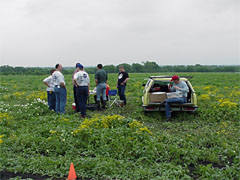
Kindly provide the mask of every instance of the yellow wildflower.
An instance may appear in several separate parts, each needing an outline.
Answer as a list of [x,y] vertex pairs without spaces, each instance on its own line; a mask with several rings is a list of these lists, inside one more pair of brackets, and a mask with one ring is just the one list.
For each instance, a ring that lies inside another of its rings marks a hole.
[[57,131],[50,130],[49,132],[52,134],[56,133]]
[[129,123],[129,127],[132,128],[138,128],[143,126],[144,125],[140,122],[136,120],[133,120],[133,122]]
[[0,122],[4,119],[8,120],[12,118],[12,116],[11,116],[7,113],[1,113],[0,111]]
[[26,93],[24,92],[16,92],[12,94],[16,97],[20,97],[24,95]]
[[207,94],[203,94],[199,97],[204,100],[209,100],[210,98],[211,97]]
[[73,133],[74,134],[76,134],[84,130],[92,128],[111,128],[112,125],[114,121],[122,122],[119,120],[123,120],[121,119],[125,118],[119,115],[115,115],[101,116],[99,118],[99,115],[94,115],[92,118],[88,119],[86,118],[80,125]]
[[203,90],[210,90],[211,88],[211,86],[207,86],[203,87]]
[[46,100],[47,98],[47,93],[44,91],[36,91],[27,96],[27,99],[35,99],[40,98],[42,100]]
[[222,107],[226,107],[233,108],[237,107],[237,103],[233,102],[232,102],[228,99],[220,99],[219,102],[220,103],[219,106]]
[[150,134],[152,134],[152,132],[146,127],[142,127],[144,128],[140,128],[138,129],[142,132],[146,132]]

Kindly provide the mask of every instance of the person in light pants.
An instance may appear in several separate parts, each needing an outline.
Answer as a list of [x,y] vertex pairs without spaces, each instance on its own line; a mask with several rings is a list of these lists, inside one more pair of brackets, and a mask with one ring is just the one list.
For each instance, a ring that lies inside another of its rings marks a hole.
[[65,108],[67,96],[67,92],[66,88],[63,74],[61,73],[62,69],[62,65],[60,64],[56,64],[56,70],[52,75],[53,81],[55,86],[54,90],[56,97],[56,113],[60,113],[64,114],[65,112]]
[[107,85],[106,85],[108,78],[107,73],[101,68],[103,68],[102,64],[98,64],[97,67],[98,70],[97,71],[95,74],[95,80],[97,88],[97,109],[99,110],[101,109],[100,105],[101,97],[102,96],[103,101],[102,108],[105,109],[106,107],[106,93]]

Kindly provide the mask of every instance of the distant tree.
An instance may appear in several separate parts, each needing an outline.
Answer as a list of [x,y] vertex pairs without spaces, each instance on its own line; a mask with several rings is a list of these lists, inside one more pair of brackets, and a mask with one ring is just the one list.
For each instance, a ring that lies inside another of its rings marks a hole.
[[144,62],[144,68],[145,72],[159,72],[159,66],[156,62],[152,62],[146,61],[148,62]]
[[[127,72],[147,72],[151,73],[156,72],[240,72],[240,66],[238,65],[232,66],[228,66],[206,65],[200,65],[200,64],[185,66],[181,65],[171,66],[160,66],[155,62],[150,62],[148,61],[143,63],[143,65],[136,63],[131,64],[133,65],[125,64],[127,63],[122,64]],[[0,66],[0,75],[48,75],[51,68],[27,67],[18,67],[4,66]],[[118,66],[111,65],[107,65],[103,68],[109,73],[114,73],[118,72]],[[68,74],[72,74],[75,68],[64,68],[63,70],[63,74],[66,75]],[[94,67],[88,67],[84,69],[90,74],[94,74],[97,69]]]
[[104,65],[104,70],[108,73],[116,73],[117,71],[116,72],[116,67],[113,65],[106,65],[105,67]]
[[132,72],[140,72],[138,73],[143,72],[144,72],[144,66],[138,63],[133,63],[132,66]]

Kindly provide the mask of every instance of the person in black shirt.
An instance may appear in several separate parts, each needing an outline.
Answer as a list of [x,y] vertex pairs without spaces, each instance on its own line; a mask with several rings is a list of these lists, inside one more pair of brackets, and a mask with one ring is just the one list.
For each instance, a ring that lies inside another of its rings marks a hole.
[[121,64],[119,67],[119,71],[117,84],[118,92],[120,99],[120,100],[124,101],[125,106],[126,105],[126,101],[125,90],[127,83],[128,79],[129,81],[129,76],[127,72],[125,72],[124,68]]

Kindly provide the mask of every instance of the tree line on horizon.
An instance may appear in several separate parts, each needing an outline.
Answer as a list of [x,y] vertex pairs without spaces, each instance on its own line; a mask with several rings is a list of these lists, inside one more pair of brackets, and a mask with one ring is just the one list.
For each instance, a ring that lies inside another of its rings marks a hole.
[[[118,73],[118,67],[119,65],[123,65],[126,71],[130,73],[147,73],[168,72],[240,72],[240,65],[229,65],[231,66],[223,65],[203,65],[199,64],[193,65],[167,65],[161,66],[154,62],[146,61],[148,62],[143,62],[142,64],[138,63],[129,64],[125,63],[117,65],[118,66],[112,65],[106,65],[104,66],[104,70],[108,73]],[[14,67],[6,65],[7,66],[0,66],[0,75],[42,75],[49,74],[49,72],[51,68],[50,67],[46,68],[34,67]],[[63,73],[66,74],[72,74],[74,69],[74,67],[70,68],[69,67],[63,69]],[[85,70],[90,74],[91,74],[95,73],[97,69],[94,67],[86,67]]]

